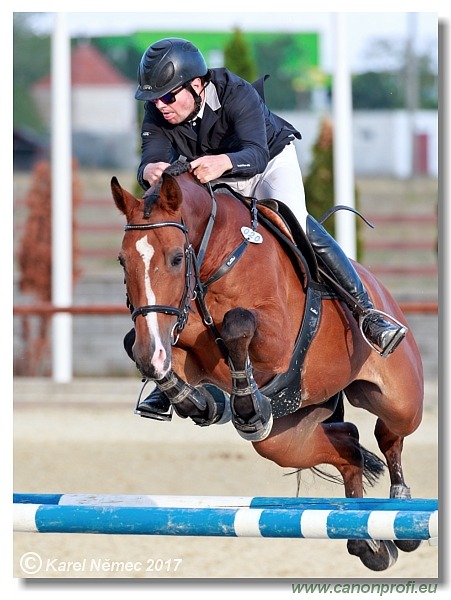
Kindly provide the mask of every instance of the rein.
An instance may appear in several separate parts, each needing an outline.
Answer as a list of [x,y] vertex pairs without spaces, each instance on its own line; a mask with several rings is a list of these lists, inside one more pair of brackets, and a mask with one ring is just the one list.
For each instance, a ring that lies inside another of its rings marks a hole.
[[[194,249],[189,240],[189,231],[183,222],[172,221],[143,224],[137,224],[127,223],[124,227],[124,231],[135,230],[149,230],[166,227],[176,227],[184,233],[185,239],[185,288],[178,308],[164,305],[147,305],[136,308],[130,305],[132,319],[135,323],[138,316],[146,316],[152,312],[175,316],[177,319],[172,329],[171,335],[172,339],[171,344],[176,345],[183,330],[187,323],[192,301],[196,301],[204,323],[212,332],[216,342],[220,347],[224,355],[228,358],[228,351],[222,339],[205,302],[205,297],[209,286],[225,275],[238,261],[251,241],[248,237],[229,255],[215,273],[209,277],[207,281],[201,282],[200,271],[207,249],[217,212],[217,202],[210,184],[207,185],[212,203],[211,213],[203,235],[197,256]],[[257,217],[256,200],[252,198],[251,215],[251,229],[253,233],[258,226]],[[147,203],[145,203],[145,218],[149,217],[150,211]],[[156,189],[151,196],[159,193]]]

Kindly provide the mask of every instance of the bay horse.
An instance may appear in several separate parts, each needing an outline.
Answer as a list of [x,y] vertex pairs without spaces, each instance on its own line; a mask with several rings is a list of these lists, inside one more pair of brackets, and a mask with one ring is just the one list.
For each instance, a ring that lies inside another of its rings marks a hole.
[[[314,256],[305,260],[292,250],[292,232],[274,210],[249,200],[244,201],[228,190],[202,185],[185,169],[172,165],[141,200],[122,188],[115,176],[110,183],[114,202],[127,221],[119,259],[124,271],[126,292],[134,324],[132,356],[143,378],[153,381],[167,396],[175,413],[204,427],[218,421],[225,408],[217,398],[229,396],[232,422],[240,436],[250,441],[259,455],[281,466],[298,470],[313,469],[322,464],[333,465],[342,477],[346,497],[363,498],[365,480],[373,484],[387,466],[390,477],[390,497],[410,498],[410,490],[404,479],[401,457],[404,438],[414,432],[421,422],[424,384],[420,354],[411,331],[391,356],[384,358],[365,341],[352,307],[315,273]],[[358,556],[370,570],[384,570],[396,561],[399,549],[409,552],[418,548],[419,541],[347,540],[348,553]],[[360,445],[357,426],[343,420],[343,396],[354,406],[365,409],[377,417],[374,434],[387,464]],[[404,315],[386,288],[362,265],[354,263],[375,307],[401,321]]]

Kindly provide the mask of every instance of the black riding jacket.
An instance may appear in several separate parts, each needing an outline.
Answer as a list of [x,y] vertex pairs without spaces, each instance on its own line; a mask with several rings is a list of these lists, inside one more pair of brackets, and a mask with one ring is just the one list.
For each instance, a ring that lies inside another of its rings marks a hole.
[[249,178],[264,171],[269,161],[280,153],[295,137],[300,139],[301,135],[293,126],[269,110],[261,96],[251,84],[224,68],[211,69],[211,84],[216,87],[219,105],[214,109],[206,102],[199,130],[195,133],[190,122],[172,125],[167,122],[153,103],[146,102],[142,130],[142,159],[138,171],[138,181],[145,190],[149,187],[148,182],[142,179],[143,170],[148,163],[164,162],[171,163],[184,156],[189,162],[201,156],[212,154],[228,154],[234,168],[221,175],[235,180]]

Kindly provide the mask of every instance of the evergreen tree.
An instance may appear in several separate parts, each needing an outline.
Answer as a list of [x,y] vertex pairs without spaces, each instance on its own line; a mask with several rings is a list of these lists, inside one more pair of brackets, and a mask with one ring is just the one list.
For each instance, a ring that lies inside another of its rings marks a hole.
[[[333,158],[333,128],[329,118],[324,118],[321,123],[319,135],[317,140],[312,148],[312,161],[309,173],[304,179],[304,185],[307,210],[316,220],[320,220],[327,211],[334,206],[334,181]],[[357,260],[359,260],[362,254],[361,229],[361,222],[358,218],[356,221],[357,233]],[[334,238],[335,230],[334,218],[330,217],[323,225]],[[358,211],[358,190],[356,187],[355,192],[355,207]]]
[[[308,211],[315,219],[319,220],[329,208],[333,207],[334,201],[333,153],[333,134],[332,125],[328,118],[324,118],[322,121],[318,138],[312,148],[312,161],[309,173],[304,179],[304,186]],[[334,230],[333,219],[329,219],[325,224],[329,232],[334,236]]]
[[255,62],[252,57],[250,48],[241,30],[236,28],[230,42],[224,47],[224,63],[227,68],[249,82],[253,82],[257,77],[257,70]]
[[13,121],[14,127],[29,127],[37,131],[41,132],[45,129],[32,98],[31,91],[32,84],[50,72],[50,36],[39,36],[34,34],[30,24],[33,13],[15,13],[13,21]]

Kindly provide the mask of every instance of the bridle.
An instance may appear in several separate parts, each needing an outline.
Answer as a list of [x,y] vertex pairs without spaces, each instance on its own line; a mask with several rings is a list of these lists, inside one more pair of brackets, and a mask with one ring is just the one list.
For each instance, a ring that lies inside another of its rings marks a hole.
[[[226,259],[223,263],[207,281],[201,283],[200,270],[206,251],[216,216],[217,202],[210,184],[206,184],[212,201],[212,207],[209,219],[204,232],[197,256],[189,239],[188,227],[182,222],[172,221],[142,224],[127,223],[124,227],[124,231],[135,230],[151,230],[166,227],[175,227],[182,231],[185,237],[185,285],[181,300],[178,308],[165,305],[147,305],[135,308],[128,302],[131,312],[132,319],[135,323],[138,316],[146,316],[151,312],[177,316],[176,321],[171,331],[171,345],[176,345],[183,330],[187,323],[192,302],[196,301],[204,322],[211,330],[217,343],[226,355],[227,351],[205,302],[205,296],[208,290],[208,286],[226,274],[237,262],[252,239],[252,235],[244,239],[241,243]],[[255,232],[258,224],[257,217],[256,200],[251,198],[251,232]]]
[[[188,229],[183,223],[173,222],[159,222],[161,223],[143,224],[126,224],[123,230],[149,230],[166,227],[175,227],[179,229],[184,233],[185,239],[185,286],[180,303],[179,308],[163,305],[147,305],[139,307],[135,309],[130,305],[132,312],[131,317],[134,323],[139,315],[146,316],[152,312],[176,316],[177,319],[171,331],[172,345],[176,344],[187,322],[191,303],[196,297],[195,285],[191,286],[193,272],[192,268],[196,263],[196,259],[194,250],[188,239]],[[197,269],[196,274],[195,280],[197,280]]]

